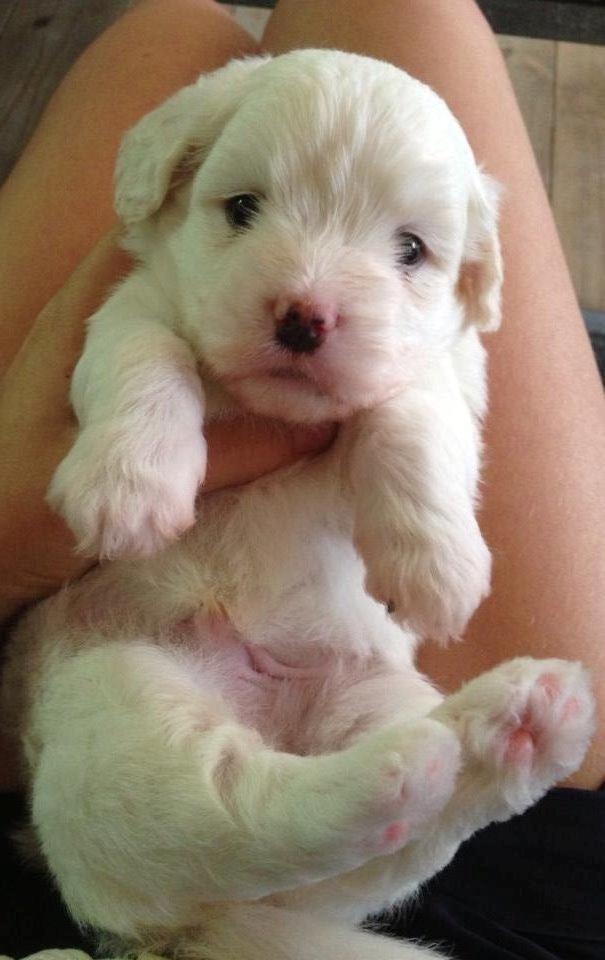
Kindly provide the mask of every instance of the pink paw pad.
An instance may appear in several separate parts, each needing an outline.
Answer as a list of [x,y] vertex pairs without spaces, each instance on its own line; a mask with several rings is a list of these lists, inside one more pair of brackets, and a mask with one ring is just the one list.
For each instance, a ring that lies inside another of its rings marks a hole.
[[519,763],[523,763],[532,758],[535,744],[533,735],[527,727],[521,726],[509,736],[505,754],[505,760]]
[[561,684],[559,678],[553,673],[544,673],[537,681],[537,685],[544,690],[549,700],[554,701],[561,695]]
[[562,719],[565,721],[575,718],[580,712],[581,707],[580,702],[577,697],[571,697],[564,703],[562,714]]
[[396,848],[402,845],[407,838],[409,831],[409,826],[405,821],[391,823],[384,831],[382,836],[381,847],[388,849]]
[[440,757],[436,757],[428,764],[426,772],[429,778],[433,779],[439,775],[444,767],[444,760]]

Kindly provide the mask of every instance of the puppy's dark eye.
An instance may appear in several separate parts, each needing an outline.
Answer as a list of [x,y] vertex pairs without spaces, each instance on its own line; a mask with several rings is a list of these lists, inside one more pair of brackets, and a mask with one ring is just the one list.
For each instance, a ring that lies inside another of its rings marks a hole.
[[228,223],[234,228],[239,229],[243,229],[249,227],[259,210],[259,200],[254,194],[242,194],[231,197],[225,201],[225,212]]
[[419,237],[409,232],[403,232],[398,235],[398,261],[401,266],[415,266],[422,262],[426,255],[426,249],[424,244]]

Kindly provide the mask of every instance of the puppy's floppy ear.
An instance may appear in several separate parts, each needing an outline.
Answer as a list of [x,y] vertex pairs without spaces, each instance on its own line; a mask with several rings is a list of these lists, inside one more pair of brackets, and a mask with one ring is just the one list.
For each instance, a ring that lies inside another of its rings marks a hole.
[[475,325],[481,332],[490,332],[498,329],[501,317],[501,291],[503,275],[503,266],[497,227],[499,202],[501,188],[494,180],[479,171],[470,196],[466,244],[458,282],[458,293],[464,305],[467,322]]
[[120,219],[127,224],[136,223],[150,216],[160,208],[170,189],[179,170],[186,166],[190,168],[199,164],[242,101],[250,87],[250,79],[260,65],[266,62],[269,57],[256,57],[232,62],[214,73],[201,76],[196,83],[182,89],[138,122],[124,137],[117,159],[115,177],[115,208]]

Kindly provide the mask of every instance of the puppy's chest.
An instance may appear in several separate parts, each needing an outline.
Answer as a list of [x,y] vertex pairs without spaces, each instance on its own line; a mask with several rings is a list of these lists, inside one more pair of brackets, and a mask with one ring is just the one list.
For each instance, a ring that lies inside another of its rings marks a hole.
[[[353,547],[350,508],[321,468],[315,465],[309,470],[295,468],[276,478],[253,485],[241,493],[209,498],[189,545],[206,582],[210,583],[215,603],[210,612],[225,614],[245,643],[266,647],[278,660],[306,668],[316,657],[309,651],[333,650],[338,620],[343,616],[343,593],[354,603],[368,600],[363,591],[363,566]],[[343,637],[336,645],[341,651]]]
[[195,622],[197,639],[202,643],[205,629],[213,630],[218,618],[228,622],[244,643],[267,647],[278,659],[295,666],[306,666],[310,650],[332,649],[338,608],[345,609],[343,597],[363,599],[363,567],[352,545],[351,510],[336,481],[333,464],[327,459],[288,468],[247,486],[201,497],[197,524],[182,540],[150,559],[112,563],[98,569],[68,591],[69,619],[78,627],[94,628],[109,636],[116,631],[162,637],[183,621]]

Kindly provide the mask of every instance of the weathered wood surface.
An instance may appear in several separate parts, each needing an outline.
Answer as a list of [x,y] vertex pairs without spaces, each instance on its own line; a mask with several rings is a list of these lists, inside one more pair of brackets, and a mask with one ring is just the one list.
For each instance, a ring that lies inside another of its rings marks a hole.
[[[605,43],[605,6],[602,0],[522,0],[478,0],[479,4],[494,30],[500,33],[525,37],[580,42],[592,44]],[[243,0],[240,6],[247,7],[272,8],[275,4],[275,0]]]
[[492,27],[497,32],[526,37],[597,44],[605,43],[605,10],[602,0],[582,0],[578,3],[571,0],[479,0],[479,3]]
[[0,182],[4,179],[18,154],[31,134],[43,107],[69,67],[85,47],[128,6],[128,0],[0,0]]
[[266,23],[272,10],[256,6],[252,7],[240,4],[235,5],[229,4],[224,5],[230,7],[236,19],[256,40],[260,42],[265,28]]
[[554,138],[552,206],[582,307],[591,310],[605,310],[605,47],[592,47],[575,44],[558,44]]

